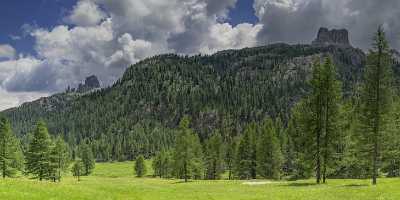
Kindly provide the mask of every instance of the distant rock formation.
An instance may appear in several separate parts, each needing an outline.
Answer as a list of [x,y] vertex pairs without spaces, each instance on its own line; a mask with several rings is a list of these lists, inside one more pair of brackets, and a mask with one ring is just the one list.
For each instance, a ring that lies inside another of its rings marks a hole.
[[335,29],[330,30],[322,27],[322,28],[319,29],[317,37],[312,43],[314,45],[341,45],[350,46],[349,38],[349,34],[348,30],[344,29],[337,30]]
[[90,91],[94,89],[100,88],[101,87],[100,83],[98,79],[95,75],[91,75],[93,76],[86,77],[85,81],[84,83],[80,83],[76,89],[74,88],[71,89],[68,85],[68,87],[66,91],[68,93],[72,92],[83,93]]

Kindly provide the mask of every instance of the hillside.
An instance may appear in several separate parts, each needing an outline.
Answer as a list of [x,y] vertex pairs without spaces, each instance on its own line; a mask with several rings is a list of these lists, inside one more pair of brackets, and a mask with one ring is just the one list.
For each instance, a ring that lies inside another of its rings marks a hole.
[[[128,68],[122,78],[110,87],[81,94],[74,91],[70,91],[45,98],[3,112],[11,121],[15,132],[21,136],[26,136],[38,119],[45,119],[52,134],[62,134],[70,145],[79,144],[84,138],[94,141],[98,150],[105,153],[97,153],[98,159],[103,160],[115,159],[120,160],[131,159],[139,152],[148,154],[173,143],[174,129],[183,115],[188,115],[192,117],[194,130],[204,139],[215,129],[231,129],[230,134],[237,134],[247,122],[263,120],[266,116],[281,117],[284,122],[288,119],[291,107],[308,92],[307,82],[310,77],[310,65],[316,58],[320,58],[324,55],[331,55],[335,63],[347,97],[353,95],[361,79],[365,58],[364,52],[349,45],[326,44],[302,45],[274,44],[261,47],[223,51],[210,56],[192,56],[162,55],[146,59]],[[124,152],[123,158],[114,158],[118,151]],[[395,66],[398,75],[399,67]]]

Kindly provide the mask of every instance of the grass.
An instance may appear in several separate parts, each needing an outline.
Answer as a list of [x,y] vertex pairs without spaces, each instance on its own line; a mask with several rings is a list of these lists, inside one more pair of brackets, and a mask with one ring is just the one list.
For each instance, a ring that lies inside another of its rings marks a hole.
[[0,199],[9,200],[99,200],[215,200],[333,200],[395,200],[400,199],[400,179],[378,179],[378,186],[372,186],[369,180],[329,180],[328,184],[324,185],[315,185],[313,180],[298,181],[292,182],[271,182],[265,181],[264,184],[242,184],[248,181],[193,181],[188,183],[184,183],[179,180],[165,180],[154,178],[135,178],[133,170],[133,162],[124,162],[122,163],[98,163],[92,176],[84,177],[81,182],[77,182],[73,177],[66,176],[61,183],[41,182],[24,178],[0,180]]

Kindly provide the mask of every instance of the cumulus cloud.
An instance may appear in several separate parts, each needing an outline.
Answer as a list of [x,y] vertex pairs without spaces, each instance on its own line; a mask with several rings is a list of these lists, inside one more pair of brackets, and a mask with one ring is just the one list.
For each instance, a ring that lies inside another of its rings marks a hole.
[[0,59],[10,59],[14,58],[16,53],[15,49],[11,46],[7,44],[0,44]]
[[240,24],[234,27],[227,23],[220,24],[218,23],[210,27],[208,38],[204,41],[203,41],[200,49],[200,53],[207,54],[211,54],[221,50],[230,49],[238,49],[248,47],[252,47],[257,45],[257,36],[260,30],[262,29],[263,25],[259,24],[258,25],[254,25],[246,23]]
[[77,3],[74,7],[69,16],[66,17],[65,20],[68,24],[69,23],[79,26],[93,26],[99,24],[102,20],[106,18],[107,15],[100,9],[98,5],[93,2],[89,0],[82,0]]

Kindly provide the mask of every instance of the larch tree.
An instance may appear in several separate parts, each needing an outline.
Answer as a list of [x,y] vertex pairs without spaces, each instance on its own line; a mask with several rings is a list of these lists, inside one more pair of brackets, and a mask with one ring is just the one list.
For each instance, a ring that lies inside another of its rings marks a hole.
[[36,126],[33,135],[32,141],[30,142],[28,151],[26,157],[26,169],[27,173],[32,174],[36,178],[40,180],[47,179],[51,178],[51,161],[50,157],[51,151],[51,140],[45,122],[39,121]]
[[11,177],[15,174],[17,170],[15,165],[13,164],[17,161],[18,155],[18,151],[20,151],[19,144],[14,134],[11,129],[11,126],[9,120],[4,117],[0,117],[0,167],[1,173],[3,178],[10,177]]
[[60,136],[58,136],[55,141],[51,151],[51,163],[53,170],[53,181],[61,181],[62,173],[66,171],[67,170],[70,163],[70,158],[68,146]]
[[212,180],[220,179],[221,175],[224,171],[224,149],[222,137],[218,131],[215,131],[213,135],[205,142],[205,158],[206,178]]
[[278,133],[273,120],[269,118],[264,121],[261,128],[261,134],[257,144],[257,166],[258,174],[264,178],[280,179],[282,168],[283,160],[283,156],[281,151],[280,142],[278,138]]
[[382,144],[387,127],[388,117],[393,99],[392,98],[392,62],[393,62],[390,49],[387,41],[385,37],[385,33],[382,27],[379,27],[374,37],[372,49],[369,52],[367,56],[367,64],[364,73],[364,80],[361,93],[361,113],[359,117],[360,119],[360,131],[362,150],[371,162],[371,168],[372,183],[374,186],[377,182],[377,179],[380,167]]
[[324,108],[323,119],[323,131],[324,135],[323,154],[323,162],[322,175],[323,183],[326,183],[327,171],[329,166],[333,161],[332,154],[334,145],[339,138],[340,108],[342,95],[341,88],[341,82],[337,79],[337,75],[336,70],[331,58],[328,55],[325,59],[322,71],[323,75],[323,104]]
[[255,177],[256,165],[256,160],[254,155],[256,154],[256,149],[255,140],[254,138],[256,134],[256,127],[254,123],[252,123],[246,127],[243,136],[242,136],[238,145],[236,153],[235,170],[235,175],[240,179],[253,179],[257,177]]
[[203,162],[202,159],[202,150],[200,142],[198,137],[193,131],[190,127],[190,119],[186,116],[181,119],[179,126],[179,135],[177,136],[175,146],[173,158],[174,160],[174,175],[178,178],[182,178],[186,183],[191,178],[201,175]]
[[145,176],[147,172],[145,163],[145,159],[144,159],[143,155],[140,155],[136,158],[135,163],[135,172],[137,177],[141,177]]
[[80,156],[82,160],[84,170],[82,174],[82,175],[86,176],[90,175],[95,167],[95,160],[93,154],[93,152],[89,144],[84,143],[81,147],[80,150]]

